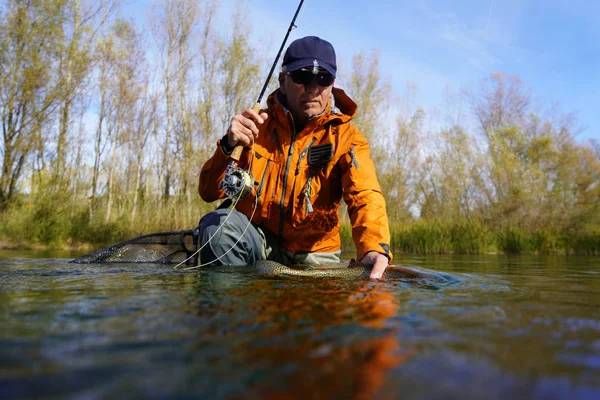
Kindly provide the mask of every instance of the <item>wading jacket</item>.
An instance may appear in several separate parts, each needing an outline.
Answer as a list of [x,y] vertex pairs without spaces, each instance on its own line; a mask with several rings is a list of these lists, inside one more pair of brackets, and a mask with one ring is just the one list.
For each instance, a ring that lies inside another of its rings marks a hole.
[[[254,209],[257,196],[257,208],[252,219],[257,224],[279,237],[281,246],[295,253],[334,252],[341,248],[339,210],[341,198],[345,201],[352,226],[352,235],[359,259],[370,250],[392,257],[389,249],[390,237],[385,202],[377,178],[368,143],[364,135],[350,123],[356,112],[357,106],[341,89],[333,88],[335,106],[332,111],[331,101],[322,115],[312,119],[300,132],[295,132],[292,114],[278,101],[277,90],[268,97],[266,113],[270,116],[259,128],[259,135],[252,148],[245,148],[238,163],[239,168],[247,169],[250,164],[254,187],[250,195],[237,203],[236,209],[250,217]],[[231,160],[224,152],[219,141],[216,152],[202,167],[199,182],[199,193],[202,199],[209,202],[224,198],[226,194],[218,187],[224,176],[226,168]]]

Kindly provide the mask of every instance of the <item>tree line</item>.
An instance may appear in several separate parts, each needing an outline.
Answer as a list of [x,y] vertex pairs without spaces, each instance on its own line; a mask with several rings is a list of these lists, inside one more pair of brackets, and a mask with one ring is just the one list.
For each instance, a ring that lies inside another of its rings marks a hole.
[[[118,0],[89,1],[79,0],[1,0],[0,7],[0,115],[2,126],[0,186],[0,238],[3,246],[24,247],[40,245],[55,247],[105,245],[140,234],[192,228],[203,214],[216,206],[201,202],[196,191],[199,169],[226,130],[231,116],[253,103],[272,60],[271,49],[252,41],[252,27],[243,18],[246,5],[240,1],[233,14],[226,17],[229,30],[223,33],[219,0],[154,0],[148,10],[147,25],[123,18],[123,4]],[[531,89],[517,76],[496,72],[469,87],[447,95],[446,105],[426,110],[418,105],[416,87],[408,82],[405,92],[397,94],[380,68],[380,53],[365,49],[354,55],[350,66],[341,66],[336,85],[345,89],[360,107],[355,123],[369,139],[388,206],[394,248],[398,251],[423,252],[555,252],[600,253],[600,147],[597,141],[577,142],[577,119],[555,107],[537,107]],[[352,245],[346,220],[342,232],[346,249]]]

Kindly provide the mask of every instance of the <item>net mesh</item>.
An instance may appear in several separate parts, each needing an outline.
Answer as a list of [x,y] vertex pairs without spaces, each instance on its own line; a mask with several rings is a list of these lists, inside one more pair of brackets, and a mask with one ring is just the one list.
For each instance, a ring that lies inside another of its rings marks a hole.
[[70,262],[83,264],[98,263],[143,263],[176,264],[181,263],[189,257],[192,257],[190,260],[186,261],[186,265],[196,265],[198,260],[198,255],[193,256],[197,248],[198,229],[190,230],[149,234],[137,237],[77,258]]

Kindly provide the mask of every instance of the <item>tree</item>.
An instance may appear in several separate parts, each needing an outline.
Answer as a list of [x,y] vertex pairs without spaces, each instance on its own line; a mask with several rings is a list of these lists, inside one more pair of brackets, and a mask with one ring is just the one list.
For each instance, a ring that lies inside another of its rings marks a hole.
[[406,221],[412,219],[412,207],[417,201],[418,196],[415,187],[419,177],[419,167],[421,154],[420,147],[423,138],[422,131],[426,115],[422,108],[417,108],[412,115],[399,114],[396,121],[396,129],[395,134],[385,155],[387,162],[384,163],[385,167],[380,167],[378,172],[380,176],[381,185],[389,205],[388,213],[394,221]]
[[216,12],[217,1],[215,0],[206,6],[202,13],[203,17],[202,30],[199,47],[200,51],[198,89],[198,98],[197,111],[199,124],[196,137],[201,147],[199,157],[202,159],[208,156],[210,145],[214,143],[218,134],[216,124],[218,104],[218,87],[214,84],[217,80],[218,74],[218,58],[220,54],[219,46],[214,44],[218,42],[214,29],[214,19]]
[[231,120],[232,116],[243,110],[253,106],[258,95],[261,84],[259,77],[259,65],[254,54],[256,53],[248,40],[251,27],[244,22],[244,9],[243,2],[239,2],[234,15],[233,34],[231,42],[221,42],[221,55],[220,64],[223,77],[221,84],[221,88],[223,95],[222,123],[220,132],[225,132]]
[[[90,24],[94,15],[100,11],[104,4],[92,9],[82,9],[81,0],[72,0],[65,3],[62,24],[63,28],[60,37],[61,41],[58,48],[58,63],[57,67],[59,90],[59,115],[54,176],[57,182],[57,188],[60,192],[62,187],[63,175],[66,170],[66,157],[68,135],[70,128],[74,103],[77,96],[85,96],[82,92],[84,81],[91,70],[92,62],[93,41],[95,37],[95,32]],[[82,99],[82,105],[86,100]]]
[[526,116],[526,111],[530,104],[530,89],[528,89],[517,75],[509,75],[502,73],[494,73],[482,81],[476,91],[465,91],[466,98],[469,103],[474,114],[478,121],[483,134],[486,135],[493,129],[499,129],[507,125],[515,125],[522,126],[524,120]]
[[41,127],[46,122],[57,105],[57,101],[60,90],[59,83],[54,74],[53,68],[57,61],[56,57],[58,45],[57,38],[61,32],[62,10],[59,2],[47,0],[35,2],[10,2],[0,19],[0,92],[1,117],[3,139],[0,151],[2,158],[2,168],[0,172],[0,212],[6,208],[16,192],[17,184],[22,174],[26,159],[43,140]]
[[[161,154],[160,183],[163,201],[169,197],[174,184],[175,176],[172,171],[174,160],[178,154],[186,160],[192,158],[193,148],[191,134],[190,112],[187,100],[188,88],[188,82],[193,61],[193,57],[190,51],[190,43],[195,26],[198,22],[198,5],[196,1],[188,0],[181,1],[171,0],[162,0],[157,3],[157,14],[155,18],[154,34],[162,54],[165,109],[165,131]],[[179,179],[183,182],[183,193],[189,192],[187,174]],[[181,150],[183,154],[176,150]]]
[[358,105],[357,115],[353,122],[365,135],[373,145],[377,139],[385,136],[383,119],[386,117],[386,104],[391,98],[392,91],[390,83],[381,76],[379,61],[380,53],[376,51],[372,51],[369,55],[362,52],[354,55],[352,65],[352,74],[347,87],[348,93]]

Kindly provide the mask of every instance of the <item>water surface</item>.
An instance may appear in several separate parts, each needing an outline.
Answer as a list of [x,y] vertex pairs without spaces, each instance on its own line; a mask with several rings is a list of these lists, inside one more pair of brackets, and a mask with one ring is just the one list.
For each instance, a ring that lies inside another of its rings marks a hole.
[[3,398],[196,398],[228,399],[247,398],[348,398],[573,399],[600,398],[600,259],[581,257],[439,256],[397,256],[398,264],[450,273],[461,280],[453,284],[423,286],[401,281],[353,281],[259,276],[247,268],[174,271],[171,266],[140,264],[100,265],[68,265],[68,259],[19,257],[0,259],[0,392]]

